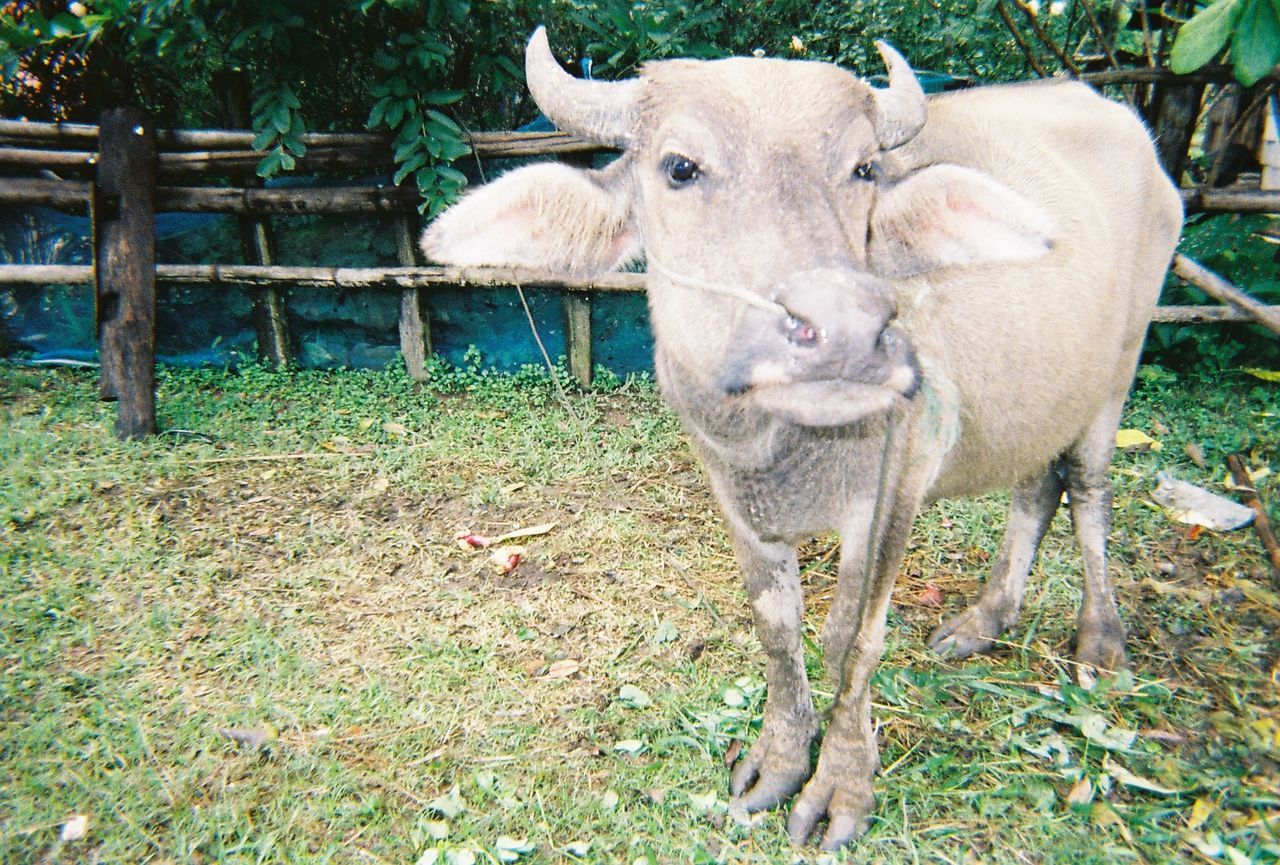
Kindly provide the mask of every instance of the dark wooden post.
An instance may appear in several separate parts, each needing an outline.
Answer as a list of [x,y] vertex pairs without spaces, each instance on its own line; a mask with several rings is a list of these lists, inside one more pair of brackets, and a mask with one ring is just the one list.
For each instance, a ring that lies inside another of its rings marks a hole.
[[1199,117],[1206,84],[1201,83],[1161,83],[1156,86],[1152,102],[1154,117],[1154,136],[1159,159],[1166,172],[1175,184],[1179,184],[1187,163],[1189,146]]
[[[290,336],[284,291],[276,287],[252,289],[253,311],[259,359],[275,369],[287,368],[291,359]],[[214,85],[225,120],[231,128],[247,128],[251,127],[248,84],[242,70],[215,72]],[[247,215],[237,217],[244,263],[270,266],[276,263],[275,246],[268,218]],[[261,186],[261,182],[255,178],[252,185]]]
[[120,108],[106,111],[100,119],[97,169],[92,208],[96,283],[96,309],[101,367],[100,398],[119,401],[115,432],[123,439],[138,438],[156,432],[154,381],[156,279],[155,274],[155,228],[154,211],[156,160],[154,131],[143,112],[135,108]]
[[[399,319],[399,333],[401,350],[409,376],[416,382],[426,382],[430,378],[425,366],[426,358],[432,353],[429,312],[425,302],[425,292],[417,288],[402,289]],[[416,219],[407,215],[395,217],[394,223],[396,235],[398,263],[402,266],[412,267],[418,264],[415,252]]]

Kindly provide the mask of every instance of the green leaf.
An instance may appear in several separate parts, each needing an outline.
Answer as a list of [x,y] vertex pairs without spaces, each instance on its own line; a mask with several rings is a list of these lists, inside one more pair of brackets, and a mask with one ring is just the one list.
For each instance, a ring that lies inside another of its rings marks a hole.
[[436,167],[437,174],[443,181],[452,186],[460,188],[468,183],[466,175],[459,171],[447,165],[440,165]]
[[254,139],[251,146],[255,150],[267,150],[275,143],[278,133],[274,127],[269,127],[258,134]]
[[280,169],[282,153],[277,149],[271,151],[268,155],[261,160],[255,170],[257,175],[263,178],[268,178],[274,176]]
[[1175,73],[1184,74],[1194,71],[1215,59],[1226,44],[1236,23],[1247,4],[1263,4],[1269,0],[1218,0],[1194,16],[1179,29],[1170,54],[1170,67]]
[[288,106],[281,104],[277,104],[271,115],[271,124],[281,133],[288,133],[292,122]]
[[393,183],[398,186],[411,174],[419,168],[426,164],[428,157],[426,153],[418,153],[413,156],[402,164],[400,166],[393,176]]
[[1250,0],[1245,12],[1241,14],[1232,45],[1232,58],[1236,79],[1246,86],[1251,86],[1270,72],[1280,59],[1280,21],[1271,0]]
[[387,108],[384,117],[384,121],[389,128],[394,128],[398,127],[404,117],[406,105],[404,101],[397,100],[392,102]]

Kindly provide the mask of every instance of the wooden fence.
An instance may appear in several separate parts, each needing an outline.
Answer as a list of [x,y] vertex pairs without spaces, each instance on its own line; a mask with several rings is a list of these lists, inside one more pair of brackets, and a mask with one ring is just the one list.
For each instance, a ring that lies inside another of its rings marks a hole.
[[[0,265],[0,284],[94,284],[101,363],[100,396],[120,401],[115,431],[125,438],[153,433],[156,284],[249,286],[255,288],[255,321],[260,351],[271,363],[287,363],[289,343],[281,285],[380,288],[401,291],[399,337],[409,374],[422,380],[431,345],[424,291],[439,286],[489,287],[512,286],[560,290],[563,294],[566,348],[571,374],[585,386],[591,379],[591,292],[644,291],[644,274],[620,273],[590,279],[512,268],[456,268],[420,266],[415,254],[417,190],[382,184],[317,186],[267,189],[255,184],[254,170],[262,154],[252,149],[253,133],[239,130],[159,130],[136,108],[107,111],[97,125],[0,120],[0,171],[57,174],[56,178],[0,176],[0,205],[40,205],[89,214],[93,229],[94,265]],[[269,218],[287,214],[393,214],[397,230],[398,268],[285,267],[274,264]],[[237,214],[246,265],[169,265],[156,263],[154,214],[158,211]],[[1185,259],[1174,271],[1229,305],[1160,307],[1154,320],[1186,322],[1259,321],[1280,332],[1280,307],[1266,307]],[[369,171],[392,167],[392,151],[386,136],[361,133],[311,133],[304,137],[308,153],[299,159],[302,172]],[[579,162],[604,149],[562,133],[497,132],[470,136],[473,159],[549,156]],[[1184,189],[1183,200],[1189,213],[1280,212],[1280,191],[1230,187]],[[206,177],[230,178],[238,187],[190,183]]]

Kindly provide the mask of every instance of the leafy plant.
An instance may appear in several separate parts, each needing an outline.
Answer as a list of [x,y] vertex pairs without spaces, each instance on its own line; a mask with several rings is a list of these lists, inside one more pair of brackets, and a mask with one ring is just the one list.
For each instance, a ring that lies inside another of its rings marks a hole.
[[1237,80],[1246,86],[1251,86],[1272,70],[1280,60],[1280,5],[1273,0],[1214,0],[1199,11],[1179,29],[1170,54],[1170,66],[1177,73],[1192,72],[1217,59],[1230,44],[1229,56]]

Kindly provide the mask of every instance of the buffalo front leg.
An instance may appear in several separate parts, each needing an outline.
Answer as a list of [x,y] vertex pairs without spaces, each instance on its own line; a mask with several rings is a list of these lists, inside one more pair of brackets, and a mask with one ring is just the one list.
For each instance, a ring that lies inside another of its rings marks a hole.
[[828,659],[828,667],[835,671],[836,696],[815,771],[791,809],[787,829],[794,844],[806,843],[824,818],[827,824],[820,847],[825,850],[836,850],[864,832],[875,803],[871,780],[881,764],[871,716],[869,680],[883,652],[886,616],[892,589],[923,493],[923,477],[919,466],[907,470],[883,505],[882,526],[873,521],[871,555],[842,554],[841,571],[832,615],[841,616],[826,627]]
[[731,773],[731,790],[735,806],[749,812],[772,808],[791,797],[810,775],[810,746],[817,733],[818,724],[803,658],[802,620],[803,602],[795,552],[789,545],[765,543],[744,527],[731,525],[730,530],[754,614],[755,629],[766,655],[767,693],[761,735]]
[[975,603],[963,612],[947,620],[935,630],[929,639],[929,646],[943,656],[959,658],[990,649],[999,635],[1017,622],[1027,577],[1037,549],[1059,505],[1063,486],[1055,467],[1049,466],[1043,473],[1019,484],[1012,489],[1010,510],[1002,545],[989,577]]

